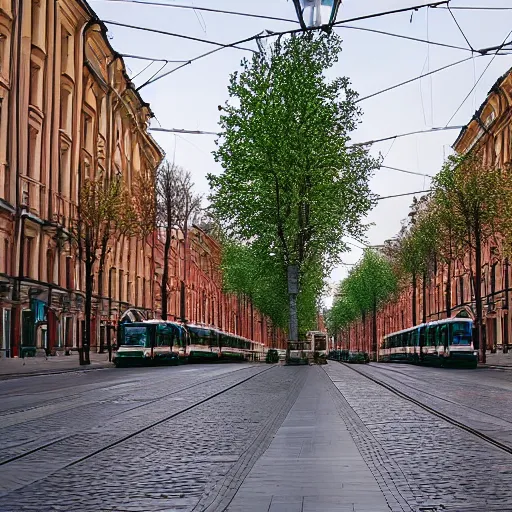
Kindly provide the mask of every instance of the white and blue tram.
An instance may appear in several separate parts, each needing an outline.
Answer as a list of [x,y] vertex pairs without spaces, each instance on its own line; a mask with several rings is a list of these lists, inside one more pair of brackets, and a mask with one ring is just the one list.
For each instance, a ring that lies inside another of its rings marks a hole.
[[193,324],[184,325],[179,323],[157,320],[150,320],[139,322],[121,324],[118,339],[118,348],[114,356],[114,362],[118,367],[128,363],[189,362],[219,362],[253,360],[264,357],[264,349],[263,344],[229,333],[212,328]]
[[473,323],[471,319],[463,318],[452,318],[423,324],[387,335],[383,339],[379,351],[379,361],[386,362],[399,362],[445,366],[463,366],[476,368],[478,359],[478,352],[474,350],[473,339]]

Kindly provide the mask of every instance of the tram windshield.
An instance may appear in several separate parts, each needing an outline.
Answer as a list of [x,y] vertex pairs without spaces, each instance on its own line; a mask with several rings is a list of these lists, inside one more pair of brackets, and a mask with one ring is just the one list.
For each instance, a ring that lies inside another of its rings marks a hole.
[[147,338],[147,327],[124,325],[124,334],[123,345],[128,346],[145,346]]
[[456,322],[451,325],[451,344],[456,345],[470,345],[472,341],[472,322]]

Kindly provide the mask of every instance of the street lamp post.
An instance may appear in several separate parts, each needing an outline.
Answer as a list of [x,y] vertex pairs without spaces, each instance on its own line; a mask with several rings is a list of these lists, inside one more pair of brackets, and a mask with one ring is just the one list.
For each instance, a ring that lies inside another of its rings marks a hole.
[[342,2],[342,0],[293,0],[293,1],[301,27],[304,29],[318,27],[316,28],[323,27],[329,31],[336,20],[337,13]]

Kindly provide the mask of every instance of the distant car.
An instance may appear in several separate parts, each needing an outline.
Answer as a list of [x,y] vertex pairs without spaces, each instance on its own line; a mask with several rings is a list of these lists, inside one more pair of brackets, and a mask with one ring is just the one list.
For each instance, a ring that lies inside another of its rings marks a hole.
[[266,357],[266,362],[272,364],[274,364],[278,362],[279,360],[279,354],[277,350],[273,349],[269,349],[267,352]]

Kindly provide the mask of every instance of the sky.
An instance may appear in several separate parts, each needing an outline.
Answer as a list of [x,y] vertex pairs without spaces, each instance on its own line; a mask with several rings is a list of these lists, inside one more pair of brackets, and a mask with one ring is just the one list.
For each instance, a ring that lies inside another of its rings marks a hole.
[[[360,126],[352,135],[353,142],[362,142],[435,127],[466,125],[497,79],[512,67],[512,55],[491,57],[476,57],[445,70],[361,102],[363,113]],[[251,52],[230,48],[193,63],[139,90],[143,99],[150,103],[155,116],[150,126],[215,132],[218,128],[219,107],[228,99],[227,87],[230,74],[238,69],[242,58],[251,56]],[[337,28],[343,40],[343,51],[332,75],[348,76],[361,98],[421,74],[472,56],[470,51],[441,47],[350,28]],[[102,20],[131,24],[228,44],[268,29],[276,32],[297,27],[294,23],[124,2],[117,0],[90,0],[90,4]],[[373,144],[370,152],[376,156],[382,155],[384,165],[424,174],[434,175],[440,168],[460,130],[450,130],[436,133],[419,134]],[[469,48],[448,9],[422,9],[349,23],[351,27],[374,29]],[[462,6],[511,7],[509,0],[451,0],[452,12],[473,49],[496,46],[511,40],[512,10],[454,10]],[[107,24],[112,45],[119,53],[171,60],[187,60],[215,48],[208,44]],[[208,192],[207,174],[222,171],[211,155],[215,147],[214,136],[153,132],[153,136],[166,153],[167,158],[191,172],[198,192],[206,196]],[[408,212],[413,196],[381,200],[364,221],[369,224],[365,242],[371,245],[378,245],[395,236]],[[153,0],[160,3],[221,9],[297,20],[291,0]],[[382,168],[371,179],[373,193],[384,196],[427,190],[430,182],[428,177],[406,174]],[[422,0],[344,0],[337,16],[339,20],[422,4]],[[145,70],[149,62],[126,57],[127,70],[137,87],[146,82],[164,63],[155,63]],[[343,256],[343,264],[333,270],[329,284],[338,283],[362,256],[362,250],[350,245],[351,250]],[[484,70],[484,74],[462,107],[455,113]],[[180,64],[167,64],[165,72]],[[246,45],[257,50],[256,44],[252,42]],[[348,243],[360,244],[347,238]]]

